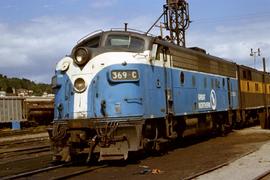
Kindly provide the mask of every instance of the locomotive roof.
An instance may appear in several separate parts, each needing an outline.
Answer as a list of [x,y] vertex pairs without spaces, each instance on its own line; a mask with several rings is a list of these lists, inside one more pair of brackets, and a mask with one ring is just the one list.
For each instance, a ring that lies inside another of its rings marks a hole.
[[199,56],[210,59],[220,61],[225,63],[236,64],[236,63],[230,60],[228,60],[215,56],[202,52],[203,50],[199,48],[195,47],[194,49],[194,47],[190,48],[181,47],[172,43],[171,43],[167,41],[156,38],[155,41],[156,42],[170,48],[175,49],[175,50],[184,52],[198,56]]
[[240,68],[249,70],[254,72],[263,73],[265,73],[263,71],[259,70],[256,69],[245,65],[239,65]]
[[[144,39],[150,41],[155,42],[171,49],[178,51],[188,53],[197,56],[222,62],[236,65],[236,62],[215,56],[206,53],[201,49],[196,47],[194,48],[189,48],[181,47],[165,40],[159,38],[151,35],[147,35],[146,33],[139,31],[131,29],[129,29],[126,31],[119,29],[114,29],[106,31],[99,30],[89,34],[84,37],[80,40],[78,42],[76,46],[77,47],[79,46],[86,41],[92,38],[99,36],[105,36],[109,34],[119,34],[136,36]],[[243,68],[249,69],[255,71],[261,71],[254,69],[254,68],[243,65],[238,65],[241,66]]]
[[77,42],[77,46],[90,39],[94,37],[103,35],[112,34],[117,34],[130,35],[137,36],[144,39],[148,39],[148,40],[154,37],[145,34],[145,33],[135,30],[130,30],[126,31],[118,29],[111,29],[113,30],[106,31],[98,30],[91,33],[87,35],[82,38]]

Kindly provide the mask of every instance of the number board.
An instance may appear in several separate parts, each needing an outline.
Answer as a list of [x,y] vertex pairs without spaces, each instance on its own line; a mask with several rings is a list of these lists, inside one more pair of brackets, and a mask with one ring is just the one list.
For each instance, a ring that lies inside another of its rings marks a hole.
[[139,79],[139,75],[138,70],[112,70],[111,73],[111,80],[114,81],[138,81]]

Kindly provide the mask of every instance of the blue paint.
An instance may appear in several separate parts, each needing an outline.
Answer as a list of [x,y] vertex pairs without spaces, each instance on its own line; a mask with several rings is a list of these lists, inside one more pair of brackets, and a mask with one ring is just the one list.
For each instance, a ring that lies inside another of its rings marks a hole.
[[62,74],[61,71],[57,71],[56,74],[57,84],[60,88],[57,89],[55,93],[55,102],[54,107],[55,105],[54,112],[54,119],[56,120],[71,119],[73,118],[74,106],[74,94],[72,82],[66,74]]
[[[88,109],[88,118],[94,117],[101,118],[105,116],[110,117],[128,117],[143,116],[144,112],[144,103],[145,99],[143,91],[143,87],[142,83],[144,82],[144,77],[140,76],[140,79],[136,81],[121,81],[117,82],[111,80],[109,75],[112,70],[122,70],[124,69],[131,70],[135,69],[138,70],[139,74],[143,74],[143,69],[141,69],[141,65],[128,65],[124,67],[121,65],[115,65],[106,68],[99,72],[94,78],[90,85],[90,87],[88,90],[88,100],[89,104]],[[102,113],[102,102],[106,102],[106,107],[104,110],[106,114]]]
[[20,121],[16,120],[12,120],[12,130],[21,130],[21,126]]
[[[172,91],[173,112],[175,116],[188,115],[211,112],[225,111],[238,108],[238,83],[236,79],[189,71],[148,65],[144,64],[128,64],[124,66],[120,64],[102,69],[93,79],[88,88],[88,99],[87,118],[115,118],[130,118],[134,117],[149,118],[163,118],[166,114],[166,99],[165,90],[168,89]],[[56,112],[55,119],[72,119],[74,111],[74,94],[70,79],[65,75],[57,71],[58,82],[62,87],[56,92],[55,102],[56,106],[63,103],[63,109],[61,117]],[[134,70],[135,68],[139,73],[139,80],[133,81],[112,81],[109,74],[113,70]],[[216,95],[216,109],[210,103],[210,94],[213,90]],[[184,82],[182,83],[180,79],[181,72],[184,72]],[[234,92],[230,97],[230,102],[228,90],[230,88]],[[55,112],[59,111],[56,108]]]

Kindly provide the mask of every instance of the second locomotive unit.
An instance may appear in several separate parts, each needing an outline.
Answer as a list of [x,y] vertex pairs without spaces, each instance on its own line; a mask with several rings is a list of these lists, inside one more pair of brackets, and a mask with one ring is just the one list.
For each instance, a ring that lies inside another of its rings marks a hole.
[[241,119],[241,113],[238,113],[239,103],[238,66],[234,63],[206,54],[203,50],[196,48],[189,49],[180,47],[161,39],[132,31],[113,31],[97,32],[85,38],[74,47],[70,56],[65,57],[57,63],[56,74],[52,80],[53,88],[55,92],[55,117],[52,130],[50,134],[55,160],[69,161],[81,154],[88,154],[88,162],[95,154],[102,160],[110,160],[127,159],[129,153],[146,149],[159,150],[162,144],[174,139],[210,131],[217,131],[222,132],[231,127],[234,119]]

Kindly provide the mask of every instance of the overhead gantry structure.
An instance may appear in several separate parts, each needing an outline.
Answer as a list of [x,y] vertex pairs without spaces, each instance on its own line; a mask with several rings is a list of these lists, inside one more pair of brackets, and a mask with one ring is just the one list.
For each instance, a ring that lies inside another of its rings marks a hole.
[[164,17],[164,21],[163,23],[165,26],[166,30],[168,30],[170,35],[169,37],[169,41],[182,47],[186,47],[185,34],[186,30],[188,29],[191,21],[190,22],[189,9],[189,5],[186,0],[166,0],[166,4],[163,7],[163,13],[153,25],[147,32],[148,33],[150,32],[152,28],[156,25],[161,18]]

